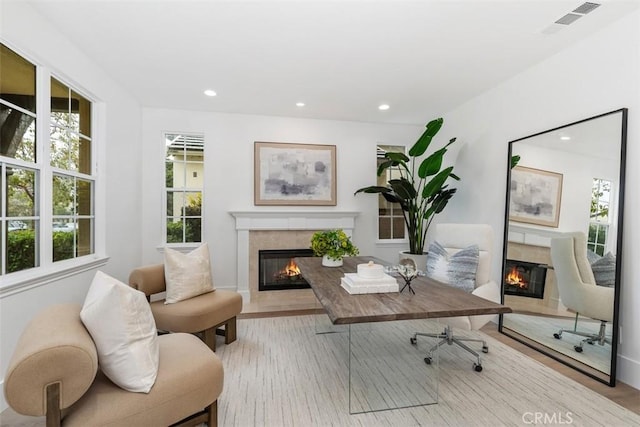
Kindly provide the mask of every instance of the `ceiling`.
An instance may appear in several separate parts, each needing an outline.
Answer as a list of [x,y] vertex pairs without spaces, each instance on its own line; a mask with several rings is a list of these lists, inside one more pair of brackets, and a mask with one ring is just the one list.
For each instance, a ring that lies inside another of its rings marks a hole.
[[[567,27],[552,23],[585,2],[560,0],[374,1],[345,0],[341,1],[239,1],[139,0],[135,1],[75,0],[28,0],[38,11],[144,106],[220,112],[405,124],[420,124],[445,113],[637,9],[639,1],[602,0],[602,5]],[[203,96],[204,89],[215,89],[217,97]],[[382,102],[391,106],[386,112],[377,109]],[[297,107],[296,102],[305,102],[305,107]]]

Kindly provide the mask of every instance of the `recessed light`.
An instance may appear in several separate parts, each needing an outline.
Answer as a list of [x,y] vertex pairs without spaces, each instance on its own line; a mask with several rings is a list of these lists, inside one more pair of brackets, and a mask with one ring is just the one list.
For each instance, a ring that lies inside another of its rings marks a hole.
[[561,136],[560,139],[564,141],[568,141],[572,139],[571,138],[570,136]]
[[217,95],[217,94],[214,90],[208,89],[204,91],[204,94],[208,96],[213,97]]
[[391,107],[387,104],[383,104],[379,105],[378,109],[383,111],[386,110],[387,110]]
[[298,107],[304,107],[305,105],[305,103],[301,102],[297,102],[296,105]]

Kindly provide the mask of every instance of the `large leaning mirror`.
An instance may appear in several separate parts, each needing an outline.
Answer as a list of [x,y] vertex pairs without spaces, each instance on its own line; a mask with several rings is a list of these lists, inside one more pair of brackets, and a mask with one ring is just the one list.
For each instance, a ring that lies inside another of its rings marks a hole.
[[514,311],[501,317],[499,331],[610,386],[615,386],[616,356],[618,330],[622,236],[627,109],[620,109],[542,132],[510,142],[503,262],[502,301]]

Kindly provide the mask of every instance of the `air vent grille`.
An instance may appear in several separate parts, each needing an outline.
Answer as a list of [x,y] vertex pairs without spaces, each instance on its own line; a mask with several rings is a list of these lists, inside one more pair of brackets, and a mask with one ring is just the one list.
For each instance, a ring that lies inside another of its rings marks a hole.
[[578,19],[582,17],[582,15],[574,14],[572,13],[568,13],[556,21],[555,22],[556,24],[567,25],[571,24],[577,20]]
[[597,3],[588,2],[586,2],[572,11],[575,13],[581,14],[585,14],[589,13],[594,10],[601,5]]

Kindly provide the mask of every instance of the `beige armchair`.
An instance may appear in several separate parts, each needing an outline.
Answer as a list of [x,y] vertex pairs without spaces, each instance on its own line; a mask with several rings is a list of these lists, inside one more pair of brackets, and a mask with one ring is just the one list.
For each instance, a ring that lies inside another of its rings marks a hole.
[[611,339],[605,335],[606,323],[613,321],[613,313],[615,288],[597,286],[587,256],[587,245],[585,233],[579,232],[572,232],[551,240],[551,257],[561,301],[564,306],[580,315],[601,321],[598,333],[588,332],[571,329],[561,329],[553,335],[557,339],[561,339],[564,332],[584,337],[573,349],[577,352],[582,352],[584,343],[604,345],[606,343],[611,343]]
[[80,318],[81,305],[76,304],[54,305],[38,314],[29,324],[21,335],[5,376],[4,390],[7,403],[19,414],[34,416],[46,416],[46,426],[140,426],[144,425],[167,426],[179,423],[183,426],[193,426],[206,422],[210,426],[217,426],[217,400],[223,389],[223,368],[220,359],[197,338],[189,334],[170,334],[158,337],[159,349],[159,367],[155,382],[149,393],[128,392],[111,382],[98,368],[98,358],[95,344]]
[[234,291],[220,289],[175,303],[169,304],[164,304],[164,298],[151,302],[152,296],[165,292],[166,287],[163,263],[136,268],[130,273],[129,280],[129,285],[145,294],[150,302],[151,308],[158,330],[170,332],[182,332],[198,334],[214,352],[216,348],[216,334],[225,336],[225,344],[229,344],[235,341],[237,336],[236,325],[236,317],[242,310],[242,298],[240,294]]

